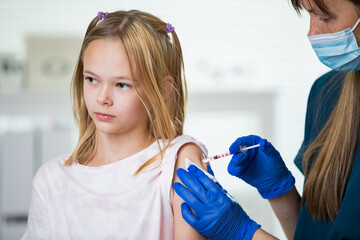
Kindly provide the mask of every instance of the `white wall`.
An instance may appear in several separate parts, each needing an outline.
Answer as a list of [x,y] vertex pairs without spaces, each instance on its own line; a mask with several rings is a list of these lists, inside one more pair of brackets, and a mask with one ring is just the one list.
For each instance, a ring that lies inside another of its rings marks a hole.
[[[166,0],[124,0],[120,1],[68,0],[0,0],[0,53],[14,53],[20,61],[26,62],[26,52],[25,37],[30,34],[82,37],[90,20],[100,11],[108,11],[137,9],[153,13],[174,26],[182,44],[185,61],[185,67],[190,95],[197,92],[212,91],[225,92],[229,91],[254,92],[262,92],[266,91],[275,93],[273,117],[274,121],[271,141],[281,153],[287,165],[296,177],[298,189],[302,189],[303,177],[293,164],[293,160],[302,141],[307,95],[314,80],[328,69],[318,61],[307,40],[308,16],[298,17],[287,0],[222,0],[186,0],[182,1]],[[243,132],[233,133],[240,136]],[[249,104],[245,101],[237,104]],[[225,139],[228,143],[234,139]]]

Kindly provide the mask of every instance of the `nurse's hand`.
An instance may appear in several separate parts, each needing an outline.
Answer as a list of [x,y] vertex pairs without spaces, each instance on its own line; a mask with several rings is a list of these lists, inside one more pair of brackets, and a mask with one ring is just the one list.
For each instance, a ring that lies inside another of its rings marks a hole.
[[[228,166],[228,172],[232,175],[240,178],[257,189],[263,198],[268,199],[274,198],[282,195],[289,191],[295,185],[295,180],[291,173],[287,168],[278,151],[265,139],[263,139],[258,136],[252,135],[238,138],[230,147],[230,153],[234,154]],[[260,143],[260,147],[248,150],[244,153],[239,151],[239,146],[250,146]]]
[[[177,174],[182,182],[188,187],[186,188],[180,183],[174,183],[174,188],[177,194],[187,202],[181,205],[182,216],[192,227],[205,237],[216,240],[219,239],[223,240],[244,239],[251,239],[256,231],[260,226],[248,217],[248,216],[238,203],[217,183],[215,183],[209,178],[199,169],[193,165],[188,168],[189,172],[188,172],[183,169],[178,169]],[[193,209],[195,214],[190,210]]]

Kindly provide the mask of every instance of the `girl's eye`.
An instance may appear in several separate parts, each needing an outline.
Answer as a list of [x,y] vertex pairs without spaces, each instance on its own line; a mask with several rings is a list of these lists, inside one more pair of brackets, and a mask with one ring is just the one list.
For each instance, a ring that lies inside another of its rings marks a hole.
[[119,83],[116,85],[120,88],[125,89],[130,88],[130,85],[123,83]]
[[96,84],[98,81],[95,79],[91,77],[87,77],[86,80],[91,84]]

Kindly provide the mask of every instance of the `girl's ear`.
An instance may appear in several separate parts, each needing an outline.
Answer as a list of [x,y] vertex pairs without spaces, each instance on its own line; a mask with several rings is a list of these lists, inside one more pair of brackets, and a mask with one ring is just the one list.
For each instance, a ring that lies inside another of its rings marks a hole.
[[167,75],[164,77],[165,85],[163,95],[164,100],[165,100],[169,97],[173,90],[173,88],[174,82],[175,82],[173,77],[169,75]]

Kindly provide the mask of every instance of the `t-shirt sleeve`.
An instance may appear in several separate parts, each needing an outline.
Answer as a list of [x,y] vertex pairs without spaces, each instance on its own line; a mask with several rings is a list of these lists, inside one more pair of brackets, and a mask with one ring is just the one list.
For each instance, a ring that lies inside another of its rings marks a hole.
[[30,207],[27,223],[27,230],[21,240],[40,240],[45,239],[47,240],[52,238],[51,233],[51,224],[46,202],[45,193],[42,189],[41,184],[43,180],[41,175],[40,169],[33,181],[33,186]]

